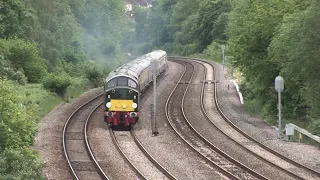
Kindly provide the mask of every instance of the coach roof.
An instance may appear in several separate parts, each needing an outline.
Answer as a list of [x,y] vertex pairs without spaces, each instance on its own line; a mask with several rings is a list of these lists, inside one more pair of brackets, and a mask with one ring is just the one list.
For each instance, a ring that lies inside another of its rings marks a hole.
[[107,82],[115,76],[120,76],[122,75],[131,77],[137,81],[139,76],[143,70],[149,66],[151,62],[152,59],[159,59],[166,54],[166,52],[162,50],[155,50],[157,51],[152,51],[152,52],[137,58],[121,66],[114,71],[110,72],[106,79],[106,83]]

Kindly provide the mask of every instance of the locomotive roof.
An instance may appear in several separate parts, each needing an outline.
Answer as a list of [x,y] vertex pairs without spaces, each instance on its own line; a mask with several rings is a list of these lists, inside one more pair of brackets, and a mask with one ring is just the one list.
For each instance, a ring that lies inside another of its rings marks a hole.
[[109,73],[109,74],[106,79],[106,83],[107,82],[111,79],[116,76],[128,76],[137,81],[139,76],[142,71],[150,65],[152,59],[158,59],[158,60],[166,54],[166,52],[162,50],[156,50],[149,53],[139,57],[121,66],[115,70]]

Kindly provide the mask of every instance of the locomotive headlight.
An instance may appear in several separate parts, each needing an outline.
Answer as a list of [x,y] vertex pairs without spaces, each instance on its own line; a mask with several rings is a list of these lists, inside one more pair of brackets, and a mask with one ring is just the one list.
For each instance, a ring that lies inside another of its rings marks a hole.
[[133,107],[134,109],[137,108],[137,104],[135,103],[133,103],[132,105],[132,109]]
[[111,108],[111,102],[107,102],[109,103],[106,103],[106,107],[109,108]]

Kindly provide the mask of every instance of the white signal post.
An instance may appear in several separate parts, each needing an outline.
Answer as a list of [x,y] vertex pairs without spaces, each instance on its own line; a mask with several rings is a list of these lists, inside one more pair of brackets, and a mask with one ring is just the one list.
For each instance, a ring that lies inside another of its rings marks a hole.
[[284,81],[282,77],[281,76],[277,76],[275,79],[275,89],[278,93],[278,131],[279,131],[278,137],[280,140],[281,136],[281,93],[284,89]]
[[156,136],[159,134],[156,123],[156,96],[157,98],[156,93],[156,72],[158,68],[158,61],[155,59],[154,58],[151,62],[151,68],[153,72],[153,81],[154,93],[154,97],[153,112],[152,129],[152,133],[155,137]]

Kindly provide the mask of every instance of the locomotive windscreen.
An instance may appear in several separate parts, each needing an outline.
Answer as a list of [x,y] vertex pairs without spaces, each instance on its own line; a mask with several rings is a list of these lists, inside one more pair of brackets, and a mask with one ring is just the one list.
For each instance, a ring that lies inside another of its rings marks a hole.
[[127,77],[116,77],[118,78],[111,79],[108,83],[108,88],[111,88],[115,86],[128,86],[136,89],[137,87],[137,83],[131,79]]

